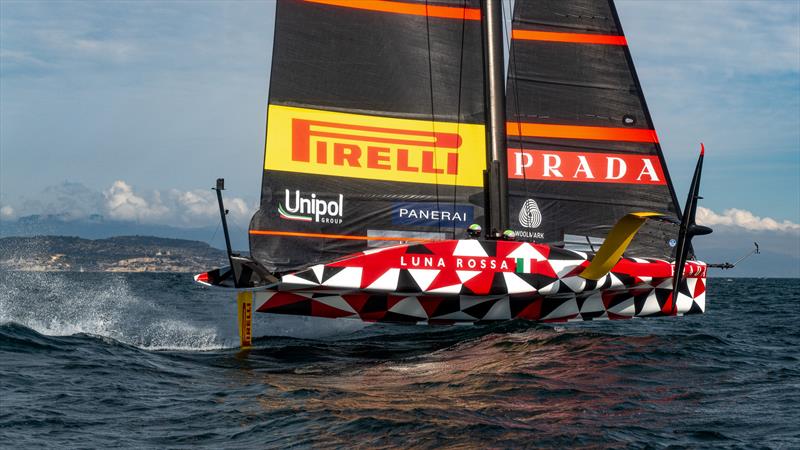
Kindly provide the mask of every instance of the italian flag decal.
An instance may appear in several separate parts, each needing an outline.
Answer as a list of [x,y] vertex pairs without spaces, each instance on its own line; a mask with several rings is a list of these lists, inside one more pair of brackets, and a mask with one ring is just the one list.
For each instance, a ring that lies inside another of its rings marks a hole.
[[281,203],[278,204],[278,210],[280,218],[284,219],[300,221],[305,221],[309,222],[313,220],[311,216],[304,216],[291,214],[285,211]]
[[516,268],[515,273],[531,273],[531,259],[523,258],[516,258]]

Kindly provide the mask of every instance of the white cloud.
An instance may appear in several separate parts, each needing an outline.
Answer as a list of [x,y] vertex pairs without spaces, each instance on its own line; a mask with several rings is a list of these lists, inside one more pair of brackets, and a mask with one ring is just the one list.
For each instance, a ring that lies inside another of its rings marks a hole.
[[48,214],[57,215],[67,220],[87,217],[92,214],[101,213],[105,210],[106,199],[103,193],[93,190],[78,182],[65,181],[55,185],[48,186],[32,199],[23,198],[21,204],[14,205],[18,217],[30,214]]
[[124,63],[134,58],[141,52],[137,42],[110,36],[105,36],[101,38],[87,36],[97,34],[97,30],[86,24],[81,27],[69,28],[61,24],[52,24],[52,26],[37,30],[33,34],[43,46],[43,50],[56,52],[59,58],[76,60],[87,59],[101,62]]
[[[199,221],[206,222],[217,220],[219,216],[219,210],[215,193],[210,190],[204,190],[198,189],[187,191],[181,191],[173,189],[169,193],[169,200],[177,214],[176,219],[187,224],[195,223]],[[238,221],[246,223],[255,211],[255,207],[248,205],[246,201],[240,198],[233,197],[229,197],[224,200],[225,207],[229,212],[228,218]]]
[[[730,77],[741,73],[756,74],[775,72],[800,72],[800,60],[797,56],[800,51],[800,34],[797,29],[800,8],[795,1],[775,1],[769,2],[760,0],[729,2],[697,1],[643,2],[639,0],[624,0],[618,2],[623,26],[632,44],[642,57],[658,65],[660,69],[674,68],[676,61],[703,74],[713,72],[715,76]],[[675,72],[664,74],[670,76]]]
[[[187,191],[172,189],[162,196],[159,191],[153,191],[149,193],[137,193],[129,184],[122,180],[117,180],[109,189],[104,192],[106,199],[106,213],[111,219],[126,221],[139,221],[177,226],[196,226],[214,223],[219,220],[219,212],[216,195],[212,190],[196,189]],[[247,223],[256,209],[255,205],[250,205],[243,199],[229,196],[225,201],[225,207],[229,212],[228,219],[240,223]]]
[[14,209],[10,206],[6,205],[1,207],[0,208],[0,218],[6,219],[10,219],[14,218],[15,214]]
[[160,194],[156,191],[153,196],[153,199],[149,202],[142,197],[135,194],[132,187],[122,180],[116,180],[109,189],[104,192],[108,214],[113,219],[127,221],[153,221],[162,218],[169,212],[169,208],[163,205],[161,201]]
[[34,56],[29,52],[6,49],[0,48],[0,60],[5,65],[17,66],[18,65],[26,65],[36,67],[47,67],[50,65],[41,59]]
[[201,216],[212,216],[218,213],[217,210],[216,204],[211,202],[208,193],[198,190],[182,192],[177,190],[172,190],[171,194],[177,202],[184,206],[185,210],[192,215]]
[[[195,227],[213,225],[219,222],[219,210],[215,192],[210,189],[194,189],[185,191],[176,189],[170,189],[164,192],[153,190],[139,190],[124,180],[116,180],[109,188],[99,192],[76,182],[65,182],[47,187],[34,198],[21,198],[17,203],[0,206],[0,218],[7,219],[36,214],[58,216],[65,220],[82,220],[97,214],[114,221],[128,221],[184,227]],[[236,226],[246,226],[258,207],[256,202],[249,203],[241,197],[225,197],[225,208],[229,211],[227,220]]]
[[769,217],[760,217],[755,215],[751,212],[746,210],[735,208],[726,209],[721,215],[707,208],[702,207],[698,207],[697,212],[697,220],[698,224],[709,226],[719,225],[743,228],[750,231],[774,231],[793,232],[800,231],[800,224],[792,222],[788,220],[778,221]]
[[125,62],[137,53],[137,46],[131,42],[107,40],[83,39],[76,39],[69,44],[75,50],[86,55],[103,59],[108,59],[117,62]]

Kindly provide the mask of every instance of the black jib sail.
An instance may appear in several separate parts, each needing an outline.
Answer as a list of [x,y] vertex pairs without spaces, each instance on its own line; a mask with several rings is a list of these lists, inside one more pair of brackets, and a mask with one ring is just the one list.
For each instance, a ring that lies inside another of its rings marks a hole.
[[[678,216],[677,203],[660,147],[612,0],[516,0],[513,16],[507,92],[507,126],[510,224],[520,238],[542,242],[582,242],[589,248],[598,244],[616,222],[627,213],[637,211],[657,211],[674,218]],[[672,256],[677,227],[669,224],[650,221],[641,229],[629,249],[631,256],[667,257]]]
[[268,109],[264,171],[260,209],[250,223],[251,254],[269,270],[284,272],[390,243],[459,237],[465,228],[483,214],[482,204],[485,161],[484,101],[479,0],[419,1],[282,0],[278,2]]

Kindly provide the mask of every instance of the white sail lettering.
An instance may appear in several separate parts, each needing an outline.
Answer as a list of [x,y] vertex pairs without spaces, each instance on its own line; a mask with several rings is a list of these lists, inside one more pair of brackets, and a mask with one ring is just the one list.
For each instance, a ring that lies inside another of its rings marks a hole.
[[591,170],[589,163],[584,155],[578,155],[579,163],[574,175],[573,174],[573,178],[578,178],[578,174],[583,171],[585,178],[589,179],[593,179],[595,178]]
[[285,200],[287,212],[294,213],[298,212],[299,208],[299,195],[300,195],[299,191],[295,191],[295,206],[293,209],[290,205],[290,199],[291,199],[289,190],[287,188],[285,191]]
[[606,179],[613,180],[622,179],[625,175],[627,170],[627,166],[624,160],[620,158],[616,157],[607,157],[607,168]]
[[651,160],[647,158],[642,158],[643,167],[641,172],[637,178],[637,181],[640,181],[643,175],[646,175],[650,177],[650,181],[656,182],[660,181],[657,175],[654,167]]
[[533,166],[533,156],[527,153],[523,153],[522,151],[518,151],[515,155],[515,175],[519,176],[523,176],[523,169]]
[[544,154],[543,156],[544,160],[543,165],[543,177],[550,177],[551,171],[555,177],[563,178],[562,173],[558,169],[561,164],[561,160],[559,156],[554,154]]
[[338,215],[340,217],[344,216],[343,215],[343,194],[339,194],[339,197],[338,202],[336,215]]
[[[315,193],[310,194],[310,198],[305,198],[301,196],[301,192],[296,190],[293,196],[287,188],[285,194],[284,205],[286,212],[306,215],[306,219],[310,220],[312,215],[315,222],[327,223],[342,223],[342,219],[334,218],[343,216],[343,195],[339,194],[337,200],[326,201],[318,198]],[[294,205],[292,205],[292,197],[294,197]]]
[[315,220],[319,223],[319,217],[324,216],[328,214],[328,206],[329,206],[328,202],[322,201],[316,199],[314,194],[312,194],[312,198],[316,201],[314,206]]
[[299,198],[299,191],[297,191],[297,195],[299,199],[298,202],[299,208],[301,213],[310,213],[313,211],[312,204],[312,199],[316,199],[315,198],[315,194],[313,194],[311,199],[303,198]]

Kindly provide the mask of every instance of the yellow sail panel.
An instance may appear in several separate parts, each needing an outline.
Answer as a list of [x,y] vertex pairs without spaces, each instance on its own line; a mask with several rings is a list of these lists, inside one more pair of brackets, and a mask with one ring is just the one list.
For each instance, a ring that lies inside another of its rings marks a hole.
[[270,170],[386,181],[479,187],[483,185],[483,171],[485,167],[485,136],[484,125],[391,118],[274,105],[270,105],[266,147],[265,169]]

